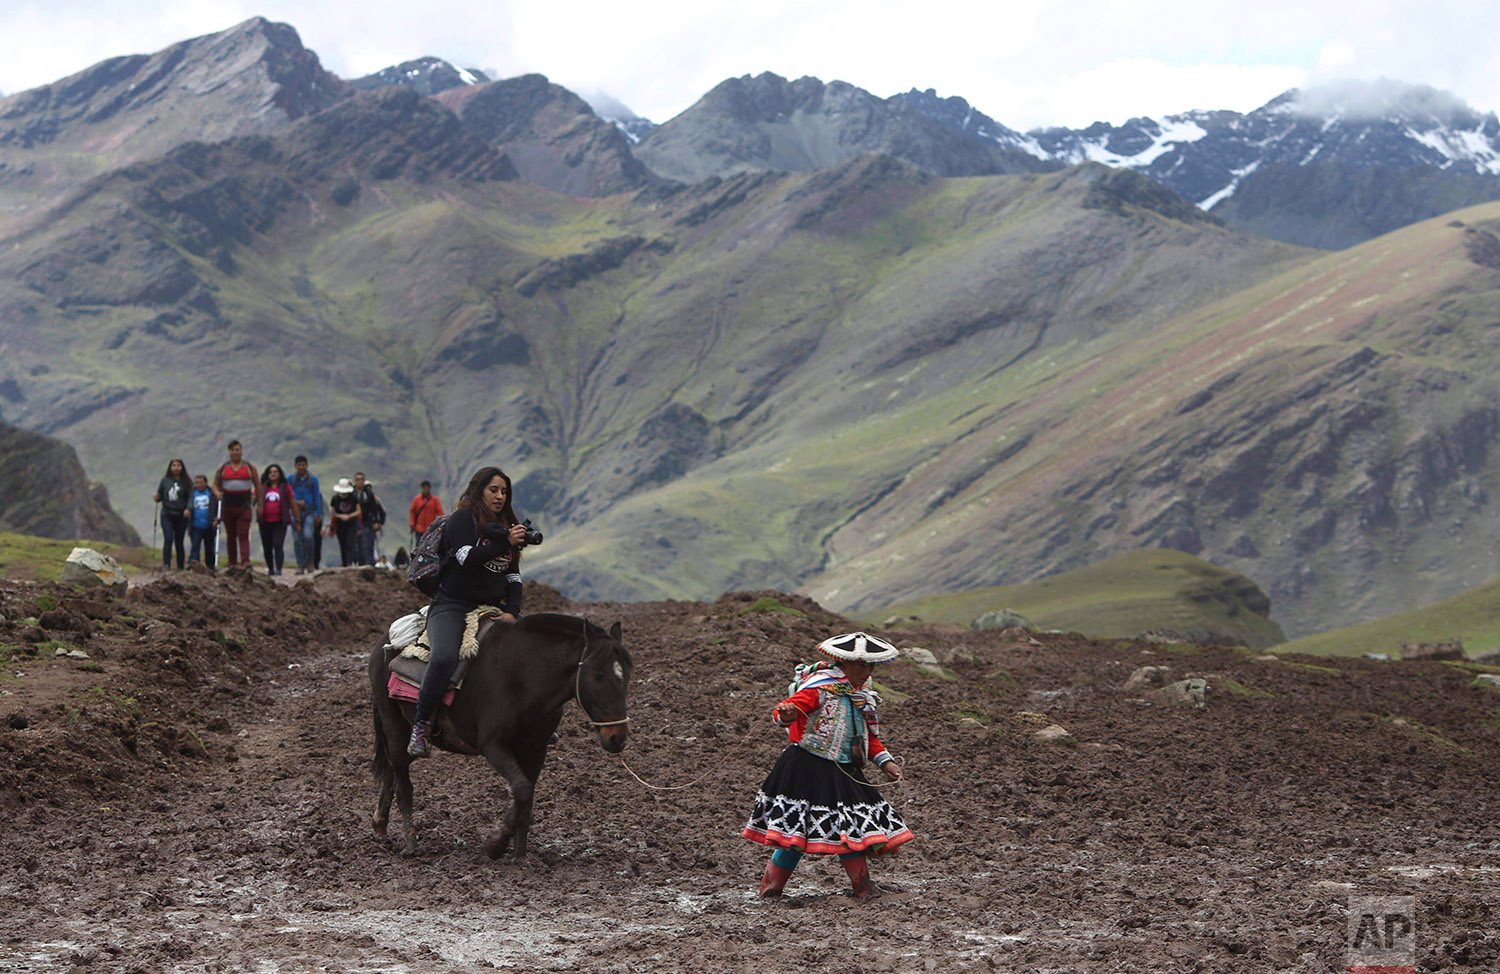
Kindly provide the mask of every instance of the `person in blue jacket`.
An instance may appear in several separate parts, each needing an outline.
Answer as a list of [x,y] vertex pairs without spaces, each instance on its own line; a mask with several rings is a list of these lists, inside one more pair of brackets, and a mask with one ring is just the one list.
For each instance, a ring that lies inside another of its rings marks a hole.
[[205,475],[199,474],[194,477],[192,494],[189,500],[189,523],[188,528],[191,538],[191,548],[189,563],[198,562],[200,558],[200,545],[203,553],[203,563],[210,569],[216,568],[216,524],[218,516],[218,499],[209,484]]
[[295,474],[288,480],[301,512],[300,520],[294,536],[294,550],[298,575],[315,570],[318,538],[318,526],[324,517],[323,502],[318,477],[309,473],[307,456],[301,454],[295,458]]

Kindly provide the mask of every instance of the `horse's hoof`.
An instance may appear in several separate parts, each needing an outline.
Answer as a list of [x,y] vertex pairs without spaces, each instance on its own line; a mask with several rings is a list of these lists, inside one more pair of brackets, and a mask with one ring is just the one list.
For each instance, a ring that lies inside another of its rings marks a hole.
[[491,837],[485,844],[485,850],[488,857],[492,860],[498,860],[505,854],[511,843],[511,837],[507,835]]
[[418,848],[417,843],[413,840],[405,844],[402,848],[400,853],[403,857],[412,858],[418,856]]
[[372,820],[372,829],[377,836],[383,838],[387,835],[388,827],[388,821]]

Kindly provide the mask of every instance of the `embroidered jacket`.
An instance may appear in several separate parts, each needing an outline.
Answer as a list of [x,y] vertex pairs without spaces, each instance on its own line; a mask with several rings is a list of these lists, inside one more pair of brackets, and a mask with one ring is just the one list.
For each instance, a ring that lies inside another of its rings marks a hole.
[[[841,763],[864,764],[866,755],[881,767],[894,759],[878,738],[873,719],[874,709],[868,698],[874,694],[851,687],[841,669],[835,666],[817,671],[801,682],[800,688],[781,703],[791,703],[800,713],[798,719],[786,727],[792,742],[818,756]],[[780,723],[773,708],[772,719]],[[856,697],[865,705],[856,704]]]

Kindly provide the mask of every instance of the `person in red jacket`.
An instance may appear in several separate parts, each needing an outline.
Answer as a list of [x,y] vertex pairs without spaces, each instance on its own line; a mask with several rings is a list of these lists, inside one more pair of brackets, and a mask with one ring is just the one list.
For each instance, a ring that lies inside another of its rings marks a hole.
[[432,493],[430,481],[423,480],[420,485],[420,493],[412,499],[409,512],[409,522],[412,534],[411,541],[411,549],[415,550],[422,536],[437,517],[444,515],[444,510],[439,498]]
[[249,530],[258,501],[259,475],[254,465],[244,461],[241,442],[235,439],[228,443],[229,460],[218,468],[213,479],[213,490],[219,502],[219,523],[225,527],[229,567],[239,564],[249,565],[250,553]]
[[833,636],[816,647],[827,661],[799,666],[787,697],[773,710],[772,720],[787,728],[791,743],[760,787],[743,837],[776,849],[762,876],[760,896],[779,897],[803,853],[838,854],[851,881],[855,898],[865,901],[880,892],[870,884],[866,854],[888,854],[914,836],[896,812],[864,776],[863,767],[873,760],[889,780],[900,780],[903,771],[878,737],[877,694],[866,686],[875,665],[897,658],[899,651],[891,644],[862,632]]

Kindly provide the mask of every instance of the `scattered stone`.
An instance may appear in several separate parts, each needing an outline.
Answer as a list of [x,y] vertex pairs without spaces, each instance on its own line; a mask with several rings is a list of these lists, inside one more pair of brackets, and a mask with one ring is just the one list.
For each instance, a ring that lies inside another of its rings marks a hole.
[[914,615],[894,615],[889,617],[881,623],[881,627],[885,629],[895,628],[900,626],[921,622],[920,616]]
[[1121,691],[1127,693],[1141,692],[1146,690],[1165,686],[1170,678],[1170,668],[1166,666],[1156,666],[1148,665],[1137,668],[1122,686]]
[[90,548],[75,547],[64,564],[60,579],[62,583],[75,585],[86,588],[101,588],[108,591],[122,593],[129,587],[126,576],[118,563],[112,558]]
[[1488,684],[1500,688],[1500,674],[1493,674],[1488,673],[1484,674],[1479,674],[1476,678],[1477,682]]
[[901,650],[915,665],[917,670],[946,679],[952,677],[938,662],[936,656],[929,650],[919,647],[908,647]]
[[1038,729],[1035,733],[1036,738],[1043,741],[1060,741],[1071,737],[1068,731],[1060,725],[1056,724],[1049,724],[1048,726]]
[[1031,711],[1018,711],[1015,715],[1016,719],[1021,723],[1036,726],[1046,726],[1053,723],[1050,717],[1040,713]]
[[1168,644],[1193,642],[1186,635],[1175,630],[1160,628],[1141,632],[1136,638],[1145,641],[1158,644]]
[[977,719],[972,717],[964,717],[959,720],[958,725],[961,729],[968,731],[986,733],[988,729],[984,723]]
[[1280,658],[1274,654],[1267,653],[1259,655],[1253,658],[1257,661],[1266,662],[1279,662]]
[[1208,686],[1207,681],[1201,678],[1193,678],[1179,681],[1149,692],[1146,697],[1154,702],[1177,704],[1190,704],[1197,708],[1205,708]]
[[1464,660],[1464,654],[1461,640],[1457,638],[1435,643],[1400,643],[1400,658],[1404,660]]
[[23,730],[29,728],[29,719],[24,715],[20,713],[12,713],[6,719],[6,726],[11,729],[16,730]]
[[976,631],[983,631],[991,629],[1001,629],[1015,627],[1030,628],[1030,622],[1021,614],[1009,608],[987,612],[977,617],[971,623],[971,628]]
[[1124,750],[1123,746],[1117,743],[1110,743],[1090,742],[1081,745],[1081,749],[1098,752],[1119,752]]
[[71,649],[64,654],[66,657],[74,659],[89,659],[91,658],[88,653],[80,649]]

